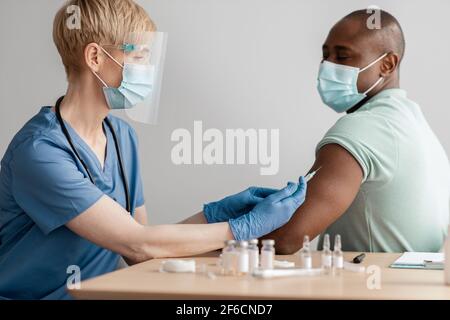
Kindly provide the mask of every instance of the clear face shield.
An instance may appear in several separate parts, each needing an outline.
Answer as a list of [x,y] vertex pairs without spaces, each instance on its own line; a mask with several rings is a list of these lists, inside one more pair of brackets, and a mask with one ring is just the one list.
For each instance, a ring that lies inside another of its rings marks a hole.
[[[142,32],[140,33],[131,33],[124,39],[124,43],[120,48],[124,53],[123,74],[121,85],[117,88],[112,88],[105,85],[104,91],[106,99],[110,109],[125,109],[126,115],[131,119],[138,122],[152,124],[156,124],[158,116],[160,96],[167,41],[167,33],[161,32]],[[105,50],[105,53],[112,57]]]

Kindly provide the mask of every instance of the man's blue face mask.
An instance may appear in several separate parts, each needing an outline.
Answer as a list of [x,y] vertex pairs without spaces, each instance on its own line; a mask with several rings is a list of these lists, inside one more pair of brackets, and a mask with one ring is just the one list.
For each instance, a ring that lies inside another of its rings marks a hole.
[[362,69],[354,67],[332,63],[327,61],[322,62],[319,69],[317,88],[323,102],[325,104],[334,110],[339,113],[347,111],[364,99],[371,90],[385,79],[381,76],[372,86],[363,93],[359,93],[357,87],[358,74],[363,71],[366,70],[385,57],[388,54],[386,53]]
[[103,90],[107,103],[110,109],[128,109],[133,107],[142,102],[152,93],[154,84],[154,66],[147,64],[139,64],[127,63],[121,64],[104,49],[101,47],[104,53],[116,63],[123,68],[122,79],[121,85],[118,88],[110,87],[94,72],[94,74],[102,83],[104,85]]

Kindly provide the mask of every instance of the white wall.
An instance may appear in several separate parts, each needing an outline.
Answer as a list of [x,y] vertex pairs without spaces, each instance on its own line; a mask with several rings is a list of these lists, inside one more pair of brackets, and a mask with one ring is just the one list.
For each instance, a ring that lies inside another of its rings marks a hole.
[[[350,11],[376,4],[396,15],[405,30],[407,44],[406,53],[402,68],[402,86],[409,91],[409,95],[422,105],[424,113],[449,154],[450,142],[448,91],[450,67],[450,41],[447,34],[450,2],[445,0],[390,0],[376,2],[360,0],[335,1],[261,0],[140,0],[141,4],[146,8],[161,30],[169,32],[169,39],[159,121],[157,126],[134,124],[140,137],[142,167],[147,204],[152,223],[175,222],[200,209],[203,202],[216,199],[254,184],[259,185],[280,186],[306,172],[313,161],[315,144],[339,116],[322,105],[315,88],[317,70],[321,55],[321,45],[333,23]],[[52,19],[62,0],[0,0],[0,33],[1,37],[0,66],[0,151],[2,155],[14,133],[44,105],[52,104],[65,90],[65,74],[51,39]],[[276,176],[259,176],[259,166],[176,166],[171,163],[170,152],[174,144],[169,138],[173,130],[182,127],[192,130],[194,120],[202,120],[205,128],[280,128],[280,170]]]

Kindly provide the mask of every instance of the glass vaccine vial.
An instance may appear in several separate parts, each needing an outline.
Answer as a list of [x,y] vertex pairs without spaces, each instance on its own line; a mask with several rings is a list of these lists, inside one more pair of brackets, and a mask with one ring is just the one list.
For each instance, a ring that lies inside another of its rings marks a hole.
[[238,243],[237,252],[237,274],[240,275],[244,275],[248,273],[249,271],[249,261],[248,242],[246,241],[241,241]]
[[236,255],[235,250],[236,241],[234,240],[228,240],[226,241],[225,242],[225,246],[222,250],[222,255],[221,259],[222,263],[221,262],[222,268],[222,274],[227,275],[234,275],[236,270],[235,269],[235,257]]
[[249,272],[253,272],[255,269],[259,268],[259,253],[260,255],[258,244],[258,239],[253,239],[249,241],[248,254],[249,252]]
[[275,242],[274,240],[268,239],[266,240],[262,240],[261,259],[261,268],[264,269],[274,269],[275,250],[274,246]]

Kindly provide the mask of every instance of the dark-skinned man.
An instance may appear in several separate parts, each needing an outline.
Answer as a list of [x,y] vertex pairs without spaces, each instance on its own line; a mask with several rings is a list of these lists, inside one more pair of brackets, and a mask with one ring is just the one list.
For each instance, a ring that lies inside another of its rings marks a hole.
[[[305,235],[311,238],[324,233],[330,234],[332,243],[336,234],[341,234],[343,249],[347,251],[388,252],[419,251],[438,251],[441,247],[446,234],[449,220],[450,178],[449,162],[444,150],[426,121],[419,106],[410,99],[399,83],[400,64],[405,50],[405,43],[402,30],[397,20],[387,12],[381,11],[381,29],[367,29],[366,22],[369,16],[364,9],[351,13],[336,23],[330,31],[323,46],[323,56],[318,77],[318,90],[323,102],[336,112],[347,112],[325,135],[316,147],[316,160],[310,171],[322,167],[316,176],[309,182],[306,200],[287,224],[265,237],[275,239],[277,252],[281,254],[292,254],[300,249]],[[323,242],[321,236],[319,243],[319,250]]]

